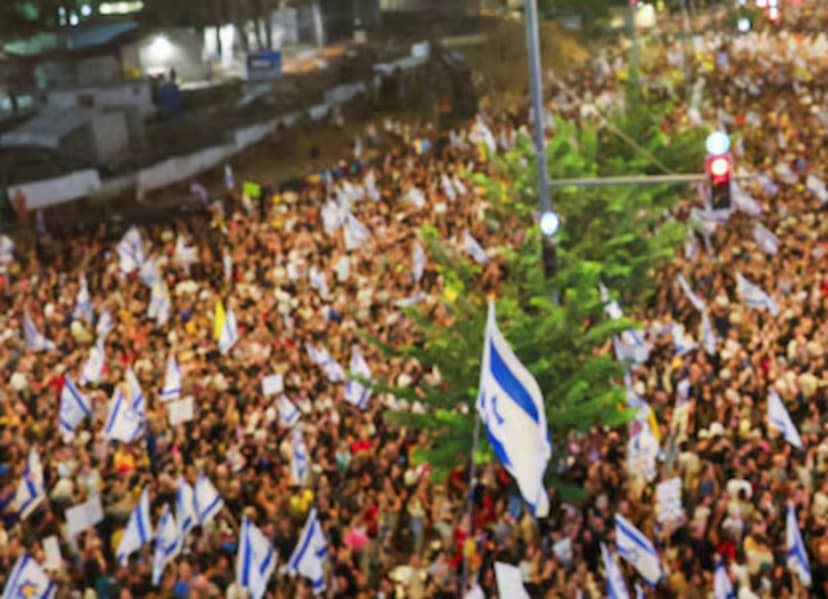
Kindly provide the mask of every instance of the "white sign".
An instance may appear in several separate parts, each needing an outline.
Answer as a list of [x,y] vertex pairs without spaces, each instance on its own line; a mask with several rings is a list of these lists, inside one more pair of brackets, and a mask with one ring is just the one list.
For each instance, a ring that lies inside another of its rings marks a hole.
[[169,420],[170,426],[175,426],[179,424],[193,420],[194,416],[194,404],[192,395],[177,401],[172,401],[167,404]]
[[573,555],[572,552],[572,544],[571,539],[567,537],[553,545],[553,552],[563,565],[569,564],[572,560]]
[[62,569],[62,559],[59,546],[58,538],[54,535],[43,539],[42,543],[45,555],[45,561],[43,564],[44,569],[58,571]]
[[96,496],[84,502],[66,510],[67,528],[70,535],[74,536],[87,529],[103,521],[104,515],[100,496]]
[[658,511],[658,522],[663,523],[663,522],[680,520],[683,516],[684,512],[681,501],[681,493],[682,481],[680,477],[676,477],[662,482],[657,485],[656,492]]
[[262,391],[265,396],[271,396],[283,392],[284,390],[283,376],[280,374],[273,374],[265,377],[262,381]]

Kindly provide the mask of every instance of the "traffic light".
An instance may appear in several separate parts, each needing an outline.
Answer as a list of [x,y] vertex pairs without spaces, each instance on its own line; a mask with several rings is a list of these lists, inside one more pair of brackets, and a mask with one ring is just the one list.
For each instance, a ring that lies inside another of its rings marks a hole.
[[707,153],[705,165],[711,188],[711,200],[713,209],[729,209],[731,205],[730,191],[731,187],[731,177],[733,169],[733,159],[730,151],[730,140],[726,133],[720,132],[713,132],[706,141]]

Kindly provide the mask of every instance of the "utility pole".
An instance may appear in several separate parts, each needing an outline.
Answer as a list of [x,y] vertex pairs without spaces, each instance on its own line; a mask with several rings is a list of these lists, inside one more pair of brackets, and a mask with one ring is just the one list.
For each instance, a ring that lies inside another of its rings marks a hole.
[[537,0],[525,0],[525,11],[527,34],[527,47],[531,85],[532,103],[534,119],[534,136],[538,178],[538,189],[540,209],[543,214],[551,209],[544,133],[545,111],[543,99],[543,85],[540,55],[540,45],[537,4]]
[[692,79],[690,61],[690,52],[688,46],[688,36],[690,27],[687,9],[687,0],[680,0],[682,23],[682,42],[683,64],[686,92],[686,101],[689,105],[691,100],[692,86]]
[[639,76],[639,55],[638,40],[636,24],[636,13],[638,0],[629,0],[627,21],[631,46],[630,71],[630,80],[637,83]]

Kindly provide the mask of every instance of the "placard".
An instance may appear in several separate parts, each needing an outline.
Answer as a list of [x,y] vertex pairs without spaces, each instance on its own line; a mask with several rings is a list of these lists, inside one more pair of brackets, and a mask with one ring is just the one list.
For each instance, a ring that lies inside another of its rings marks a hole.
[[680,477],[676,477],[662,482],[657,485],[656,492],[658,511],[658,515],[657,519],[660,523],[679,520],[683,517],[684,513],[681,500],[681,493],[682,481]]
[[242,189],[244,195],[251,199],[258,199],[261,194],[261,185],[251,182],[244,182]]
[[193,420],[194,416],[194,404],[192,395],[177,401],[172,401],[167,404],[169,420],[170,426],[175,426],[179,424]]
[[66,510],[67,528],[70,535],[74,536],[81,532],[102,522],[104,518],[103,508],[101,503],[100,496],[96,496],[84,502]]
[[60,551],[58,539],[56,536],[52,535],[43,539],[42,544],[45,555],[45,561],[43,564],[44,569],[48,570],[57,571],[62,570],[62,559]]
[[265,396],[271,396],[283,392],[284,388],[283,376],[277,373],[264,377],[262,381],[262,391]]

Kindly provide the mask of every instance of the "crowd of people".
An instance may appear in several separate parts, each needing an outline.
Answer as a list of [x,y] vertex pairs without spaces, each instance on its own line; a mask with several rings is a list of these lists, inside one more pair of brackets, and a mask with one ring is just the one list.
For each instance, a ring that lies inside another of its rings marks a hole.
[[[696,100],[678,107],[664,131],[706,123],[732,132],[736,162],[745,172],[764,176],[741,184],[741,206],[723,223],[702,222],[686,248],[660,276],[655,301],[633,314],[648,329],[649,358],[630,369],[629,393],[650,407],[662,450],[656,459],[659,478],[681,477],[684,519],[659,523],[652,477],[631,466],[630,447],[642,423],[623,431],[594,430],[571,438],[568,478],[586,491],[586,499],[569,505],[551,492],[551,514],[539,521],[514,498],[514,484],[496,463],[479,471],[476,517],[467,518],[468,470],[461,462],[445,481],[436,481],[411,457],[428,433],[387,424],[382,415],[388,409],[425,409],[377,390],[359,407],[346,399],[346,382],[307,348],[322,349],[347,372],[356,346],[373,378],[411,389],[437,375],[425,364],[385,357],[361,333],[393,346],[414,341],[416,330],[402,306],[423,303],[435,321],[449,323],[438,269],[418,258],[419,228],[430,224],[456,252],[488,253],[480,284],[496,289],[503,270],[496,248],[514,243],[509,226],[493,230],[485,225],[486,197],[469,179],[474,171],[499,176],[483,144],[502,152],[513,144],[517,118],[492,116],[446,135],[388,124],[398,143],[372,165],[347,164],[255,205],[239,189],[200,216],[140,229],[141,261],[126,269],[118,245],[124,228],[105,225],[67,240],[3,246],[0,402],[0,585],[24,550],[41,564],[47,559],[43,539],[58,537],[61,558],[48,568],[59,597],[247,597],[234,575],[242,517],[256,524],[274,547],[279,561],[265,593],[269,597],[413,598],[461,596],[464,569],[487,597],[498,596],[492,562],[518,564],[529,596],[574,598],[606,595],[600,544],[614,545],[614,513],[622,514],[654,541],[665,576],[652,588],[623,563],[625,579],[648,597],[704,597],[712,591],[714,566],[721,559],[738,597],[828,597],[828,451],[825,420],[828,277],[825,272],[828,231],[824,192],[812,184],[828,163],[828,68],[825,35],[788,35],[779,31],[732,39],[710,32],[695,43]],[[121,564],[115,556],[125,526],[144,488],[149,490],[152,524],[175,499],[180,477],[194,484],[201,473],[211,481],[225,505],[215,518],[193,529],[156,586],[152,584],[153,545],[148,543]],[[548,104],[550,111],[568,119],[594,118],[595,110],[624,104],[618,75],[625,65],[601,60],[565,79],[569,91]],[[131,370],[147,397],[147,416],[141,436],[129,444],[105,435],[112,399]],[[311,509],[316,510],[329,545],[323,592],[287,565]],[[785,509],[792,501],[808,550],[813,580],[809,589],[786,567]],[[170,355],[181,366],[182,395],[195,399],[194,419],[172,426],[161,394]],[[24,518],[14,499],[32,449],[40,456],[48,498]],[[91,403],[91,415],[68,436],[60,424],[60,395],[71,379]],[[771,388],[782,398],[803,439],[795,448],[766,421],[766,402]],[[66,510],[98,496],[104,516],[95,526],[73,534],[67,528]],[[737,292],[737,272],[769,293],[779,314],[745,305]],[[702,342],[700,313],[674,279],[680,273],[705,304],[717,342],[710,353]],[[213,325],[217,302],[238,321],[238,340],[223,352]],[[646,67],[652,94],[663,91],[677,45]],[[168,315],[147,317],[157,286],[146,284],[147,263],[169,293]],[[95,346],[103,347],[104,367],[98,381],[80,384]],[[778,250],[770,255],[752,236],[756,220],[778,237]],[[298,429],[307,449],[309,472],[298,481],[293,464]],[[681,324],[698,346],[677,354],[673,323]],[[283,392],[265,396],[261,382],[272,374],[282,374]],[[690,193],[672,215],[686,221],[700,200]],[[22,334],[27,317],[51,344],[34,344]],[[99,334],[102,313],[111,314],[112,331]],[[88,307],[79,308],[81,286],[88,288]]]

